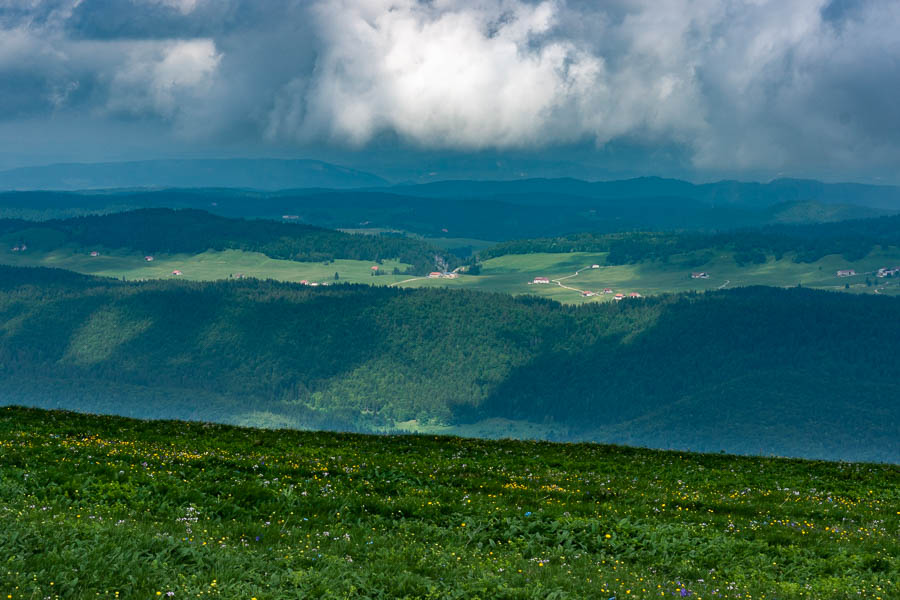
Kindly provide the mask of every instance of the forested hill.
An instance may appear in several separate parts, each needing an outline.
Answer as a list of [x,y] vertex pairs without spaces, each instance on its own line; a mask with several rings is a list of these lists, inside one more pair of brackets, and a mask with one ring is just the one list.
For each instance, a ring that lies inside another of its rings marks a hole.
[[318,288],[252,280],[209,283],[170,281],[131,283],[90,278],[59,271],[0,267],[0,402],[150,417],[185,418],[260,425],[376,430],[410,419],[436,423],[471,423],[499,417],[540,424],[557,439],[592,439],[658,447],[900,462],[900,412],[896,357],[900,351],[900,300],[886,297],[859,297],[801,289],[747,288],[697,295],[670,296],[572,307],[533,298],[442,289],[399,290],[392,288],[340,285]]
[[664,260],[674,255],[703,250],[726,249],[734,251],[737,262],[764,262],[768,256],[780,257],[791,253],[798,262],[813,262],[829,254],[840,254],[849,260],[856,260],[865,256],[877,246],[900,246],[900,215],[817,224],[775,225],[718,233],[674,232],[597,233],[578,233],[565,236],[518,240],[501,243],[481,251],[480,258],[485,259],[511,254],[587,252],[609,252],[608,264],[622,264],[653,260]]
[[229,219],[198,210],[154,208],[102,215],[94,215],[38,222],[14,219],[0,220],[0,235],[11,236],[37,250],[49,250],[61,245],[74,244],[88,249],[107,248],[124,248],[146,253],[196,253],[208,250],[236,249],[259,252],[274,258],[301,261],[323,261],[337,259],[370,260],[395,259],[412,265],[415,272],[426,272],[435,269],[435,256],[443,252],[422,241],[396,235],[372,235],[350,234],[308,225],[262,220]]

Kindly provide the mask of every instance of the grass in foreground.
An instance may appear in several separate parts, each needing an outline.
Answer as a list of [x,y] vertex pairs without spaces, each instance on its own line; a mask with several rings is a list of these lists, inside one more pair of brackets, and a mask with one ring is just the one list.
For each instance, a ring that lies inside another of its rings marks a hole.
[[0,598],[414,598],[897,598],[900,579],[900,467],[885,465],[831,463],[663,452],[616,447],[405,436],[387,437],[244,429],[187,422],[147,422],[14,408],[0,409],[0,553]]

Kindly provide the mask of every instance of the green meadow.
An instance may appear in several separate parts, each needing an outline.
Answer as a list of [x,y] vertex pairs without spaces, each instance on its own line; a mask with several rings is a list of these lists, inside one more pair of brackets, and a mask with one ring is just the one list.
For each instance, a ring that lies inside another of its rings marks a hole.
[[[862,293],[900,294],[900,278],[877,279],[874,274],[878,268],[900,264],[900,250],[891,248],[872,252],[860,261],[848,261],[838,255],[830,255],[811,263],[795,263],[789,255],[777,260],[770,256],[766,263],[738,265],[731,253],[724,253],[698,264],[694,256],[684,255],[668,262],[658,261],[606,266],[606,253],[543,253],[508,255],[484,261],[479,276],[463,276],[456,280],[418,279],[402,284],[406,286],[456,286],[519,294],[534,294],[567,303],[610,301],[613,294],[582,298],[580,290],[601,292],[607,287],[615,293],[650,295],[760,285],[783,287],[803,286],[821,289]],[[559,281],[571,290],[556,283],[544,284],[529,283],[538,275]],[[836,277],[838,269],[852,269],[860,274],[850,277]],[[691,272],[707,272],[709,279],[691,279]],[[595,264],[600,265],[597,269],[589,268]],[[866,284],[867,274],[871,285]]]
[[[483,261],[480,275],[461,274],[457,279],[431,279],[423,276],[393,275],[393,269],[406,270],[410,265],[387,259],[377,266],[384,275],[372,277],[374,262],[339,259],[327,262],[302,262],[270,258],[260,253],[239,250],[209,251],[198,254],[155,255],[152,262],[145,261],[143,255],[123,250],[99,249],[100,255],[93,258],[87,250],[64,247],[48,252],[37,252],[30,249],[24,253],[0,252],[0,263],[15,266],[37,266],[62,268],[86,274],[129,280],[179,278],[209,281],[238,276],[293,282],[303,281],[331,283],[337,271],[340,281],[409,287],[438,287],[465,288],[514,294],[532,294],[566,303],[600,302],[611,301],[615,293],[649,295],[761,285],[784,287],[802,286],[826,290],[893,295],[900,295],[900,278],[879,279],[873,274],[878,268],[900,264],[900,249],[876,250],[861,260],[848,261],[838,255],[830,255],[811,263],[794,262],[790,255],[777,260],[770,256],[766,263],[738,265],[731,253],[724,252],[699,264],[694,255],[683,255],[667,262],[656,261],[622,265],[606,265],[606,253],[539,253],[502,256]],[[529,283],[540,275],[563,283],[535,284]],[[602,292],[607,287],[614,293],[584,298],[580,291]],[[835,272],[840,269],[854,269],[859,275],[839,278]],[[708,272],[709,279],[691,279],[691,272]],[[171,274],[176,270],[183,272],[179,277]]]
[[293,598],[618,599],[886,599],[900,597],[900,468],[890,465],[825,462],[656,451],[604,445],[480,440],[429,436],[371,436],[335,433],[261,430],[180,421],[147,421],[0,407],[0,554],[0,597],[11,599],[211,598],[265,600]]
[[[387,259],[377,266],[386,275],[372,276],[372,268],[376,263],[368,261],[337,259],[326,263],[314,262],[302,262],[270,258],[261,253],[236,250],[208,251],[198,254],[154,255],[152,262],[147,262],[143,255],[128,251],[99,249],[99,256],[92,257],[89,252],[72,248],[62,248],[54,251],[40,253],[31,251],[15,254],[7,251],[0,253],[0,262],[14,266],[37,266],[62,268],[85,274],[131,280],[178,278],[208,281],[232,278],[238,276],[293,282],[304,281],[330,283],[335,281],[334,274],[338,273],[340,281],[355,283],[369,283],[388,284],[408,279],[410,276],[390,275],[395,267],[404,271],[409,265]],[[172,276],[174,270],[181,271],[182,275]]]

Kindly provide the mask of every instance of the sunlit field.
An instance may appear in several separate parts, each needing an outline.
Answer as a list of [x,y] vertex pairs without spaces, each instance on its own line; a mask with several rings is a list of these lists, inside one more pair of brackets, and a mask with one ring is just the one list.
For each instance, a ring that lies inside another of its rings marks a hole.
[[427,436],[376,436],[244,429],[189,422],[149,422],[12,408],[0,409],[0,516],[2,520],[0,590],[4,598],[385,598],[773,598],[784,599],[897,598],[899,593],[900,471],[897,466],[770,459],[653,451],[600,445],[478,440]]
[[[131,252],[102,250],[95,257],[86,252],[67,248],[45,253],[29,252],[14,254],[7,251],[0,252],[0,262],[16,266],[38,266],[63,268],[86,274],[131,280],[146,279],[182,278],[192,280],[218,280],[242,276],[291,282],[302,281],[332,283],[336,272],[339,280],[354,283],[367,283],[388,284],[408,279],[410,276],[392,275],[394,268],[404,271],[408,265],[387,259],[380,264],[374,262],[338,259],[328,263],[291,261],[270,258],[260,253],[236,250],[210,251],[199,254],[154,255],[152,262],[145,261],[144,256]],[[372,266],[377,266],[384,275],[372,276]],[[172,275],[175,270],[180,271],[180,275]]]
[[[338,259],[328,263],[291,261],[270,258],[260,253],[236,250],[210,251],[195,255],[156,255],[151,263],[134,252],[101,250],[97,256],[70,248],[43,253],[30,250],[24,253],[0,252],[0,263],[21,266],[59,267],[87,274],[129,279],[159,279],[177,277],[193,280],[217,280],[241,276],[292,282],[331,283],[338,272],[338,281],[410,287],[460,287],[515,294],[533,294],[567,303],[612,301],[616,293],[650,295],[756,285],[791,287],[801,285],[814,288],[857,293],[900,295],[900,278],[876,278],[877,268],[900,264],[900,249],[875,250],[860,261],[848,261],[837,255],[830,255],[812,263],[795,263],[789,256],[776,261],[772,256],[765,264],[738,265],[730,253],[724,253],[698,265],[690,254],[666,263],[658,261],[624,265],[605,266],[605,253],[540,253],[504,256],[484,261],[479,276],[463,274],[454,279],[392,274],[394,270],[404,271],[410,266],[390,259],[378,265],[381,276],[372,276],[374,262]],[[859,275],[848,277],[836,277],[838,269],[854,269]],[[550,284],[532,284],[532,279],[542,276],[550,278]],[[707,272],[709,278],[691,279],[691,272]],[[584,296],[581,292],[595,292],[596,296]],[[613,293],[603,294],[604,289],[610,289]],[[600,268],[589,268],[596,263]]]
[[[723,253],[711,261],[693,265],[689,255],[668,263],[657,261],[626,265],[606,266],[604,253],[570,253],[564,254],[542,253],[504,256],[484,261],[480,275],[461,277],[457,280],[423,279],[406,282],[405,286],[430,286],[445,285],[480,288],[489,291],[499,291],[517,294],[534,294],[564,302],[582,302],[611,301],[615,293],[649,295],[674,292],[699,291],[754,285],[790,287],[798,285],[840,291],[894,294],[900,293],[900,278],[877,279],[874,273],[878,268],[900,264],[900,250],[892,248],[887,251],[876,251],[860,261],[848,261],[837,255],[827,256],[813,263],[794,263],[789,256],[776,261],[771,256],[765,264],[738,266],[730,253]],[[852,277],[836,277],[838,269],[853,269],[860,274]],[[583,297],[581,291],[602,292],[608,287],[614,293]],[[550,284],[530,284],[539,275],[552,279]],[[691,272],[707,272],[709,279],[691,279]],[[570,289],[561,286],[553,280],[557,280]],[[598,269],[589,268],[595,264],[600,265]],[[867,273],[871,285],[866,284]]]

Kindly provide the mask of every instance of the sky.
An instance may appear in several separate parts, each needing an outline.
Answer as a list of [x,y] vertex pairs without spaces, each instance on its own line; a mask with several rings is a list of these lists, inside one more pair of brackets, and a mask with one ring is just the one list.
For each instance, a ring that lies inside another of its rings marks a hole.
[[192,157],[309,157],[347,165],[399,180],[421,177],[577,176],[589,179],[658,174],[700,181],[728,178],[757,180],[796,176],[900,184],[900,1],[887,0],[0,0],[0,168],[73,161],[81,162]]

